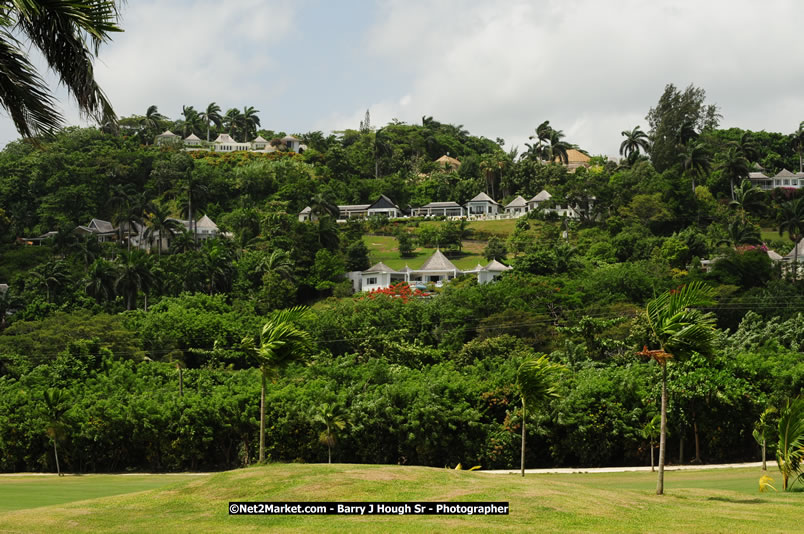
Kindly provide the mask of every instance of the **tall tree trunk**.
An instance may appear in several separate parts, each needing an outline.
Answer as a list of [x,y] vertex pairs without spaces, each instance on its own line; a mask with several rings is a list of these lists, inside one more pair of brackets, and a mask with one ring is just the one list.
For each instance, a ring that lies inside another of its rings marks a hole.
[[666,360],[660,364],[662,369],[661,413],[660,437],[659,456],[657,487],[656,491],[657,495],[663,495],[664,481],[664,472],[666,448],[667,418],[667,390],[666,386],[667,380]]
[[521,476],[524,477],[525,475],[525,455],[526,433],[525,423],[526,415],[526,407],[525,400],[523,397],[522,402],[522,426],[521,449]]
[[265,375],[261,371],[261,390],[260,413],[260,432],[259,455],[259,461],[261,464],[264,460],[265,454],[264,438],[265,430],[265,396],[266,386]]
[[700,442],[697,421],[695,416],[695,412],[693,412],[693,424],[695,447],[695,458],[693,463],[703,463],[701,458],[700,449]]
[[767,439],[763,438],[762,443],[762,469],[763,471],[767,471],[766,458],[766,440]]
[[655,472],[654,453],[655,448],[655,444],[653,440],[651,440],[650,443],[650,448],[651,468],[651,472]]
[[58,455],[56,441],[54,437],[53,441],[54,453],[58,476],[62,476],[62,474],[60,470],[60,467]]
[[685,434],[686,428],[682,426],[680,431],[679,454],[679,464],[684,464],[684,452]]
[[331,464],[331,446],[328,442],[328,464]]

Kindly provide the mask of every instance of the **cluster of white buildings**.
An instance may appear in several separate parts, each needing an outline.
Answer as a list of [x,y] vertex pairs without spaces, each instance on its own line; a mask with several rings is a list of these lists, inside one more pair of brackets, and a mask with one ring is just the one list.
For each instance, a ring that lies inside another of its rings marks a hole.
[[[372,204],[347,205],[339,205],[339,220],[370,217],[376,215],[385,216],[389,218],[411,217],[449,217],[474,219],[503,218],[517,218],[531,211],[540,210],[544,213],[555,213],[560,217],[575,219],[580,218],[579,209],[574,207],[557,205],[547,208],[544,204],[552,198],[549,192],[544,190],[529,200],[525,200],[522,196],[518,196],[504,206],[482,192],[463,205],[456,202],[432,202],[420,207],[412,208],[409,213],[403,212],[388,196],[382,195]],[[298,214],[299,222],[316,220],[316,215],[308,205]]]
[[[182,144],[187,151],[200,150],[210,150],[214,152],[223,152],[246,151],[262,153],[269,153],[276,152],[278,148],[259,135],[250,142],[237,142],[228,134],[222,133],[213,142],[207,142],[192,134],[183,139],[169,130],[156,136],[155,144],[160,145]],[[288,135],[280,140],[288,151],[301,153],[308,148],[301,140],[293,136]]]
[[501,274],[512,269],[495,260],[484,266],[478,264],[475,268],[468,270],[458,269],[440,250],[436,250],[418,269],[412,269],[407,266],[398,271],[381,262],[374,265],[365,271],[359,272],[359,277],[353,277],[354,288],[357,292],[384,289],[399,283],[405,283],[423,290],[427,288],[427,284],[433,284],[437,287],[441,287],[444,283],[463,275],[475,275],[479,284],[488,283]]

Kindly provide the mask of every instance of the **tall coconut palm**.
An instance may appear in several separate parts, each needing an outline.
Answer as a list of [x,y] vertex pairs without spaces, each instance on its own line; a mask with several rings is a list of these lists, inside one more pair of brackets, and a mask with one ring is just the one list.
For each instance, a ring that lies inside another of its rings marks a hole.
[[127,311],[136,308],[137,295],[141,290],[147,295],[155,282],[153,270],[150,257],[140,250],[135,250],[121,255],[117,269],[118,273],[114,286],[115,292],[125,296],[126,301]]
[[247,142],[257,136],[256,135],[257,129],[260,125],[260,120],[257,114],[261,112],[252,106],[248,106],[243,109],[241,117],[241,121],[243,133],[243,137],[242,142]]
[[666,292],[648,302],[646,309],[646,318],[655,342],[660,348],[649,350],[646,346],[640,354],[654,358],[661,368],[661,419],[658,476],[656,494],[663,495],[667,428],[667,366],[670,361],[683,358],[695,352],[708,357],[713,351],[715,318],[711,313],[703,312],[700,308],[711,305],[714,291],[709,287],[697,280],[678,289]]
[[684,173],[692,178],[692,192],[695,193],[696,181],[696,177],[702,178],[709,172],[711,165],[711,156],[708,150],[704,144],[700,142],[692,142],[683,146],[682,150],[679,155]]
[[798,256],[800,252],[800,243],[804,235],[804,202],[803,197],[800,197],[782,204],[779,225],[779,235],[781,236],[786,232],[793,243],[794,241],[794,252],[792,272],[794,282],[797,277],[797,270]]
[[638,156],[640,151],[649,152],[650,148],[649,136],[636,125],[631,131],[622,131],[621,135],[626,138],[622,142],[619,149],[620,154],[630,161],[633,155]]
[[741,184],[733,192],[733,199],[729,204],[729,206],[737,209],[744,224],[746,217],[746,212],[751,209],[759,209],[764,205],[765,195],[761,189],[753,185],[750,180],[743,180]]
[[311,216],[315,215],[316,217],[321,218],[327,216],[337,219],[340,214],[340,210],[336,204],[332,202],[322,193],[318,193],[312,197],[310,202]]
[[334,403],[322,403],[313,416],[313,420],[324,425],[324,429],[319,436],[319,441],[328,447],[328,464],[331,464],[332,454],[332,447],[335,445],[337,432],[346,428],[347,422],[345,415],[341,406]]
[[734,180],[741,181],[748,178],[749,168],[750,163],[740,150],[738,145],[734,144],[729,146],[718,166],[722,170],[723,174],[729,178],[731,195],[733,201],[735,197],[734,188]]
[[720,241],[718,244],[725,244],[730,245],[736,248],[741,245],[761,245],[762,241],[760,231],[756,226],[738,219],[736,219],[729,223],[726,228],[727,232],[727,238]]
[[115,264],[103,258],[97,258],[88,269],[85,287],[87,294],[95,299],[99,303],[110,300],[114,297],[114,293],[115,283],[118,275],[118,271]]
[[206,123],[207,129],[206,139],[208,143],[210,140],[210,128],[211,124],[215,124],[219,128],[221,127],[223,118],[220,113],[221,109],[214,101],[208,105],[206,109],[198,114],[201,120]]
[[759,147],[751,132],[746,131],[742,135],[738,143],[739,149],[749,162],[756,161],[759,156]]
[[558,396],[558,373],[563,367],[548,360],[545,354],[539,358],[530,358],[524,361],[520,366],[517,373],[517,383],[522,403],[522,427],[521,450],[521,476],[525,477],[525,455],[527,407],[532,410],[539,406],[547,403],[550,399]]
[[182,105],[182,114],[183,118],[182,122],[183,132],[183,137],[187,137],[187,133],[188,127],[191,134],[199,124],[201,120],[198,112],[194,108],[193,106],[186,106]]
[[49,388],[43,392],[43,398],[46,410],[47,425],[46,428],[47,435],[51,438],[53,444],[56,467],[58,476],[63,476],[60,467],[57,446],[57,442],[63,438],[65,434],[65,426],[64,415],[69,410],[68,398],[64,390],[53,388]]
[[67,263],[63,260],[58,260],[54,261],[50,261],[31,270],[29,273],[38,283],[45,287],[46,293],[46,299],[49,303],[53,295],[58,289],[67,285],[70,279],[70,273]]
[[223,127],[227,130],[228,134],[233,137],[235,136],[242,122],[242,115],[240,111],[235,108],[230,108],[226,113],[223,118],[222,123]]
[[244,344],[254,347],[254,354],[260,370],[261,378],[259,460],[262,463],[265,459],[265,406],[266,384],[268,379],[275,380],[279,374],[289,363],[302,357],[312,349],[312,339],[309,333],[298,326],[298,322],[307,316],[309,309],[305,307],[296,307],[274,312],[270,318],[263,327],[257,344],[253,338],[247,338],[243,340]]
[[289,252],[279,249],[275,249],[269,254],[264,254],[257,263],[255,270],[260,276],[264,276],[270,273],[275,273],[286,279],[293,280],[294,276],[294,263]]
[[3,1],[0,23],[0,104],[10,116],[18,132],[25,138],[52,132],[63,124],[63,117],[56,107],[56,99],[46,81],[40,76],[31,60],[30,48],[38,49],[49,69],[56,73],[68,92],[75,100],[81,112],[100,122],[105,118],[115,123],[116,118],[111,104],[94,78],[93,56],[97,56],[101,45],[109,41],[112,33],[123,31],[117,26],[118,16],[117,3],[110,0],[77,0],[69,2],[47,2],[36,0],[23,1]]
[[160,128],[160,122],[168,119],[158,111],[158,108],[155,104],[148,107],[144,116],[140,118],[140,134],[143,138],[146,145],[150,143],[151,140]]
[[576,147],[562,139],[565,137],[561,130],[553,130],[550,135],[549,144],[545,150],[546,159],[551,162],[559,161],[564,163],[565,165],[568,164],[568,150]]
[[161,256],[162,248],[162,244],[165,239],[182,230],[182,224],[177,220],[169,216],[169,211],[159,204],[152,204],[146,216],[145,220],[147,228],[145,232],[145,238],[150,242],[156,238],[157,244],[158,256]]
[[802,121],[799,126],[798,130],[791,135],[791,143],[794,149],[798,152],[800,167],[799,172],[804,172],[804,162],[803,158],[804,154],[804,121]]

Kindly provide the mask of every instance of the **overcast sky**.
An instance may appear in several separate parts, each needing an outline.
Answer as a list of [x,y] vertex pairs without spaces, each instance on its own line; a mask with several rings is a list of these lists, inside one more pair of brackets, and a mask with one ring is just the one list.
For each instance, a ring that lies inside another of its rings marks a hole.
[[[95,74],[120,116],[143,113],[154,103],[164,115],[178,119],[183,104],[203,108],[213,100],[223,108],[256,106],[264,128],[292,133],[357,128],[367,108],[376,127],[395,119],[418,124],[424,114],[448,123],[461,124],[474,135],[505,139],[507,147],[523,145],[539,123],[548,119],[572,141],[593,154],[617,154],[622,131],[638,125],[647,130],[645,116],[669,82],[682,89],[691,83],[706,90],[708,102],[719,105],[723,126],[791,133],[804,118],[804,43],[800,36],[804,1],[682,1],[528,0],[486,1],[389,0],[385,1],[137,0],[124,3],[121,24],[125,31],[101,50]],[[0,147],[17,136],[9,118],[0,117]],[[73,103],[61,98],[69,123],[80,123]]]

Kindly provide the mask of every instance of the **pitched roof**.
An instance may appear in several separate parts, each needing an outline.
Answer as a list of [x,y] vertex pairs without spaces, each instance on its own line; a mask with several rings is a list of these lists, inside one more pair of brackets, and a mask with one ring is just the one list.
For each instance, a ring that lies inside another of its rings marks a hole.
[[180,137],[176,134],[175,134],[169,130],[167,130],[161,134],[157,135],[157,137]]
[[786,169],[783,169],[777,173],[774,177],[775,178],[788,178],[795,177],[795,174]]
[[398,272],[405,273],[410,273],[415,271],[412,269],[406,264],[404,268],[403,268]]
[[457,268],[438,248],[424,263],[417,271],[456,271]]
[[790,252],[783,257],[789,259],[794,259],[794,256],[798,256],[799,260],[804,258],[804,239],[800,240]]
[[487,271],[498,272],[508,271],[512,269],[512,267],[506,266],[495,259],[483,268]]
[[481,192],[469,201],[470,202],[484,202],[482,201],[490,202],[496,204],[498,203],[495,201],[484,192]]
[[548,200],[553,197],[550,193],[545,190],[542,190],[542,191],[533,197],[529,202],[540,202]]
[[267,143],[269,142],[260,135],[259,134],[256,138],[251,141],[251,143]]
[[197,141],[195,140],[200,141],[202,140],[193,133],[192,132],[189,136],[184,139],[186,141],[188,140]]
[[224,133],[222,133],[212,142],[215,143],[236,143],[232,137],[228,134]]
[[453,167],[457,169],[461,166],[461,162],[457,159],[447,155],[443,155],[434,162],[438,164],[445,167]]
[[374,273],[378,272],[385,273],[396,273],[396,271],[383,263],[384,262],[379,262],[367,270],[362,272],[367,273]]
[[94,217],[87,226],[91,230],[97,230],[97,232],[105,233],[108,232],[114,232],[114,227],[112,223],[108,221],[101,220]]
[[205,214],[202,218],[197,221],[194,225],[195,229],[212,229],[217,230],[218,228],[216,224]]
[[343,211],[360,211],[367,210],[370,206],[370,204],[361,204],[357,205],[338,205],[338,208]]
[[283,142],[294,141],[299,141],[301,140],[291,135],[288,135],[281,139]]
[[311,208],[310,206],[306,206],[300,213],[300,214],[304,214],[309,213],[311,212]]
[[386,196],[381,194],[379,198],[372,204],[370,205],[368,209],[383,209],[394,208],[399,210],[399,207],[390,199]]
[[590,156],[576,149],[567,149],[568,161],[569,164],[576,163],[586,163],[591,160]]
[[767,254],[772,261],[779,261],[783,259],[781,255],[774,251],[769,249],[767,252]]
[[505,206],[505,208],[509,208],[524,207],[528,204],[527,203],[523,197],[518,195],[518,196]]
[[425,208],[459,208],[462,206],[456,202],[452,201],[448,201],[444,202],[432,202],[420,207]]
[[749,172],[749,176],[748,174],[749,179],[768,179],[769,177],[762,172],[756,171],[752,172]]

